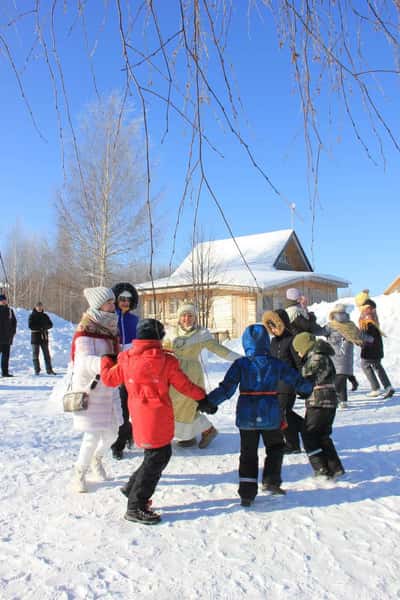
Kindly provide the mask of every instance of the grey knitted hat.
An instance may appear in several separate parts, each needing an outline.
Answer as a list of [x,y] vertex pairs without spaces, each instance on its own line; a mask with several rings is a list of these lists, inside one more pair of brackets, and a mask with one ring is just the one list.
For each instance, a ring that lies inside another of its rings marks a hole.
[[86,288],[83,292],[84,295],[89,304],[90,308],[97,310],[99,310],[103,304],[104,304],[109,300],[115,301],[115,297],[114,292],[109,288],[100,286],[98,287]]

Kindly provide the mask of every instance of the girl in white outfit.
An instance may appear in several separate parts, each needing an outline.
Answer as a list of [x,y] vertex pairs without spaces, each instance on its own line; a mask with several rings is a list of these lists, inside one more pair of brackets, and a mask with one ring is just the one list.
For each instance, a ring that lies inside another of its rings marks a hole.
[[103,455],[110,447],[114,440],[123,421],[118,390],[104,386],[99,380],[93,389],[89,389],[100,373],[100,361],[103,354],[116,354],[118,350],[118,320],[115,310],[115,297],[113,291],[105,287],[85,288],[83,293],[89,304],[89,309],[84,313],[75,333],[72,343],[73,375],[72,380],[72,391],[89,393],[88,409],[73,413],[74,429],[83,432],[83,436],[79,454],[75,467],[73,482],[73,488],[78,492],[88,492],[86,478],[90,468],[92,478],[102,482],[107,478],[102,462]]

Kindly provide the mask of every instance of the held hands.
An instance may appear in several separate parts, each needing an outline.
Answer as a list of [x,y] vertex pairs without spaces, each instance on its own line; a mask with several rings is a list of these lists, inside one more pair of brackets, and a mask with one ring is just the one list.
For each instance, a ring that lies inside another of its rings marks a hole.
[[100,357],[103,358],[108,358],[112,359],[115,364],[117,361],[117,355],[113,353],[107,353],[109,354],[104,354]]
[[218,411],[217,406],[212,405],[207,399],[207,395],[205,398],[197,402],[197,409],[199,412],[203,412],[209,414],[214,414]]

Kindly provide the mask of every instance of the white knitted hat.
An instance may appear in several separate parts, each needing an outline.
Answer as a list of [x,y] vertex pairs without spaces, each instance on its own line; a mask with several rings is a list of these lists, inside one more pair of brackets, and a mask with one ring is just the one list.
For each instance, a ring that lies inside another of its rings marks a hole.
[[185,313],[190,313],[194,315],[194,316],[198,315],[195,307],[193,303],[183,303],[178,309],[178,319]]
[[118,298],[123,297],[128,298],[132,298],[132,294],[127,290],[125,290],[121,292],[120,293],[118,297]]
[[300,291],[296,288],[288,288],[286,292],[286,297],[288,300],[297,301],[300,297],[302,295]]
[[109,300],[115,301],[115,296],[111,288],[100,286],[98,287],[86,288],[83,292],[84,295],[89,304],[90,308],[97,310],[99,310],[103,304],[104,304]]

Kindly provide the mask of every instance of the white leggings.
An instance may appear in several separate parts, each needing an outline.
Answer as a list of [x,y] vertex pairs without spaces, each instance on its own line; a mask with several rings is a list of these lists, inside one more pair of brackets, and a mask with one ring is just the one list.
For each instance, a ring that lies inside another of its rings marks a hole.
[[84,433],[76,466],[84,470],[88,468],[94,456],[102,458],[105,452],[109,449],[117,434],[117,430],[111,429],[105,430],[91,432],[86,432]]

